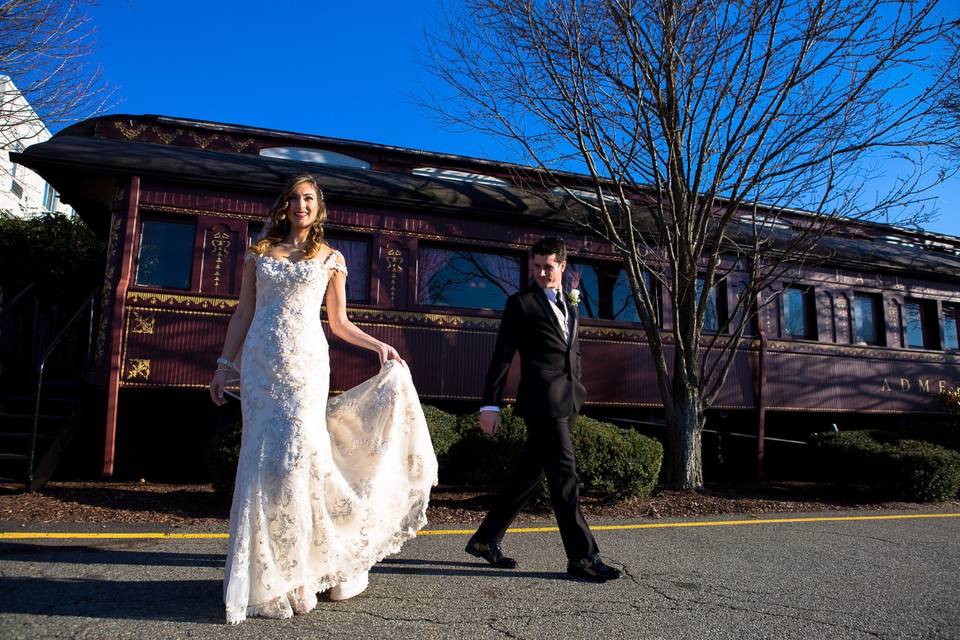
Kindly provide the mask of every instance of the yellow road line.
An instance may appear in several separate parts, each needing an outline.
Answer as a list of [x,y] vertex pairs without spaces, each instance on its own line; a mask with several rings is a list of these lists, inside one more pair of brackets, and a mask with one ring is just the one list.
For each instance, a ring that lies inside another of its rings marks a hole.
[[[591,526],[592,531],[616,531],[650,529],[734,526],[769,524],[788,524],[822,522],[839,522],[960,518],[960,513],[932,513],[930,514],[904,514],[861,516],[829,516],[707,521],[626,524],[622,525],[601,525]],[[172,540],[225,539],[229,537],[227,533],[173,533],[151,532],[134,533],[110,532],[0,532],[0,540],[51,539],[166,539]],[[448,530],[421,530],[418,536],[457,535],[469,535],[474,533],[476,529],[452,529]],[[531,533],[558,532],[558,527],[520,527],[508,529],[508,533]]]
[[[674,528],[731,526],[767,524],[783,524],[817,522],[865,521],[882,520],[901,520],[943,518],[960,518],[960,513],[944,513],[942,514],[916,514],[873,516],[801,517],[739,520],[654,523],[616,525],[590,525],[591,531],[607,531]],[[508,528],[509,533],[530,533],[553,532],[560,531],[557,527]],[[469,530],[450,530],[420,531],[418,535],[445,535],[468,534],[474,533],[475,529]]]

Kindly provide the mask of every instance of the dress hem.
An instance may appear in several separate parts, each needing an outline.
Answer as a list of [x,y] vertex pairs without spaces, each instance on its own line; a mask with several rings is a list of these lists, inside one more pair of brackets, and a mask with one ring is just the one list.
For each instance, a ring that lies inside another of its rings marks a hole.
[[[427,524],[426,509],[425,506],[415,524],[403,531],[398,531],[389,544],[377,553],[372,563],[365,569],[343,576],[343,580],[329,581],[318,577],[312,579],[312,592],[317,593],[325,591],[370,570],[374,566],[388,556],[398,553],[406,542],[416,537],[418,531]],[[310,580],[302,584],[295,585],[291,588],[285,588],[275,596],[263,602],[252,605],[247,605],[244,610],[236,610],[226,606],[226,623],[232,625],[239,624],[249,618],[258,617],[260,612],[269,608],[276,609],[276,599],[287,597],[301,588],[311,584]]]

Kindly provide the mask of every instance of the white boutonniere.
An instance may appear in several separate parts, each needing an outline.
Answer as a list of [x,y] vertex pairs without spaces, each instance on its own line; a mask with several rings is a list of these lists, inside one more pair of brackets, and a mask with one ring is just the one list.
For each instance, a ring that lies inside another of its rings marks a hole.
[[580,293],[578,289],[572,289],[567,292],[566,297],[568,303],[574,306],[578,306],[580,301]]

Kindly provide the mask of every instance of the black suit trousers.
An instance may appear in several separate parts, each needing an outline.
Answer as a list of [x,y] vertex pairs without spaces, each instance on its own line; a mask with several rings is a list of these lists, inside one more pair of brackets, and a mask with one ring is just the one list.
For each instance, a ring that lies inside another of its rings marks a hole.
[[570,429],[576,420],[576,414],[564,418],[527,419],[528,439],[513,473],[498,494],[493,507],[487,515],[474,536],[478,540],[499,542],[512,522],[537,490],[542,480],[546,476],[552,505],[568,560],[578,560],[598,553],[598,547],[580,510],[575,458]]

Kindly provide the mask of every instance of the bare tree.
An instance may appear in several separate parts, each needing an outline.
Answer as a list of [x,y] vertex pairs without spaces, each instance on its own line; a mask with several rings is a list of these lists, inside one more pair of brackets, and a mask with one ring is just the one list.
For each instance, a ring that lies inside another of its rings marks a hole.
[[0,0],[0,74],[6,77],[0,78],[0,144],[6,148],[22,147],[36,140],[38,133],[48,126],[70,122],[103,112],[110,95],[101,81],[99,70],[91,67],[88,60],[92,45],[93,27],[83,9],[91,3],[87,0]]
[[948,153],[955,159],[960,157],[960,34],[954,33],[949,38],[952,55],[946,64],[947,68],[946,72],[948,85],[943,102],[943,114],[948,128],[953,130],[947,142]]
[[[946,83],[931,57],[954,25],[935,19],[937,0],[467,0],[462,10],[454,10],[429,46],[429,65],[456,96],[432,105],[454,122],[500,136],[514,144],[539,170],[546,187],[560,185],[579,207],[569,209],[572,219],[610,242],[622,256],[656,368],[669,434],[669,483],[682,488],[702,487],[701,438],[705,410],[715,401],[754,316],[798,266],[816,258],[815,249],[823,234],[851,219],[915,220],[926,212],[924,189],[941,177],[924,165],[927,149],[944,141],[943,122],[934,116]],[[739,291],[718,332],[704,331],[718,285],[738,273]],[[911,173],[887,181],[888,192],[867,198],[872,166],[889,157],[908,161]],[[657,288],[669,299],[669,330],[658,326]],[[579,186],[557,171],[573,169],[589,177]]]

